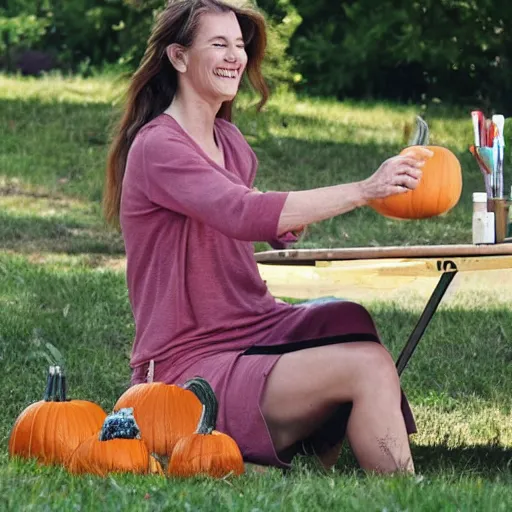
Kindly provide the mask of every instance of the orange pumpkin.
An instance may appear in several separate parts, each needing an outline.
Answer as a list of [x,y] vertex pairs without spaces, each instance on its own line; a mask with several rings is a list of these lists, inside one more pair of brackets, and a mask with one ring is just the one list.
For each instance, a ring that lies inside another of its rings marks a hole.
[[176,443],[170,459],[167,471],[170,476],[187,477],[198,475],[206,475],[221,478],[229,474],[242,475],[245,469],[242,455],[236,442],[229,436],[215,430],[218,406],[214,392],[208,382],[200,378],[195,378],[185,383],[185,388],[190,389],[196,394],[203,404],[203,411],[196,432],[182,438]]
[[184,436],[194,432],[200,417],[202,408],[201,403],[194,393],[176,385],[170,385],[158,382],[133,385],[118,400],[114,407],[114,411],[124,408],[133,408],[135,419],[140,428],[142,437],[150,452],[163,456],[169,456],[178,440]]
[[134,419],[132,409],[122,409],[117,413],[113,413],[106,418],[100,433],[92,436],[85,440],[73,453],[67,465],[70,472],[76,474],[82,474],[86,473],[102,476],[115,472],[127,472],[139,474],[164,474],[159,462],[150,454],[146,445],[140,437],[140,431]]
[[[462,190],[462,177],[460,164],[456,156],[449,150],[443,147],[435,146],[425,146],[433,152],[433,156],[426,161],[422,171],[422,175],[418,187],[414,190],[410,190],[402,194],[393,195],[386,198],[373,200],[369,203],[371,207],[384,216],[399,219],[421,219],[436,216],[447,212],[457,204],[460,198]],[[400,154],[414,153],[417,146],[412,146],[403,150]]]
[[28,406],[19,416],[14,425],[10,436],[8,449],[11,457],[35,458],[44,464],[64,464],[80,443],[99,430],[106,416],[105,411],[95,403],[83,400],[67,400],[66,395],[65,377],[59,367],[50,366],[44,399]]

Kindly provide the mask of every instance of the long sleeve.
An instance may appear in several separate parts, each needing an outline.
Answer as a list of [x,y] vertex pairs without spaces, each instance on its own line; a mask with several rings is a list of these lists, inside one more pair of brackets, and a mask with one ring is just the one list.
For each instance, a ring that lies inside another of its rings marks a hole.
[[146,194],[151,202],[165,208],[203,222],[229,237],[241,240],[258,241],[266,241],[276,238],[279,218],[287,196],[288,192],[273,192],[261,193],[249,189],[237,175],[216,168],[193,147],[184,140],[179,139],[161,127],[156,126],[146,131],[143,143],[143,162]]

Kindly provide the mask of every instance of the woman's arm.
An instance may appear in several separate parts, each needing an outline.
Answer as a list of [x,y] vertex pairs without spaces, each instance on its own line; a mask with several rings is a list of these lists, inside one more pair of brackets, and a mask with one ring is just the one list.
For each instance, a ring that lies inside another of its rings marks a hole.
[[402,192],[415,187],[421,173],[419,169],[421,163],[416,158],[401,156],[391,158],[382,164],[373,176],[362,182],[297,192],[255,192],[244,184],[214,169],[188,142],[157,126],[145,132],[134,150],[142,153],[141,186],[152,203],[207,224],[227,236],[235,239],[253,241],[268,241],[289,231],[297,230],[306,225],[341,214],[367,202],[371,198]]
[[422,148],[421,155],[424,159],[418,159],[411,156],[395,156],[385,161],[371,177],[363,181],[326,187],[303,191],[290,192],[287,197],[278,222],[278,235],[282,234],[309,224],[331,218],[367,204],[371,200],[405,192],[416,188],[421,177],[421,168],[424,164],[424,160],[433,154],[430,150]]

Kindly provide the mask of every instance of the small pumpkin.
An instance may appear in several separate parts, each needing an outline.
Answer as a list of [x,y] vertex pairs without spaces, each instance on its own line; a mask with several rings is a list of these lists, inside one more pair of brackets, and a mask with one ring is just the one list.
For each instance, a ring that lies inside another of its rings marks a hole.
[[140,428],[142,438],[147,445],[150,452],[163,457],[170,456],[177,441],[184,436],[194,432],[201,415],[202,408],[201,403],[193,392],[176,385],[171,385],[160,382],[151,382],[134,385],[130,388],[119,398],[114,407],[114,412],[124,408],[133,408],[135,419]]
[[425,147],[433,152],[433,156],[426,161],[422,169],[422,176],[416,189],[381,199],[372,200],[369,205],[380,214],[394,219],[420,219],[433,217],[447,212],[457,204],[460,198],[462,190],[462,176],[460,162],[451,151],[444,147],[428,145],[428,128],[423,120],[419,117],[417,134],[412,145],[401,151],[401,155],[410,155],[415,156],[419,147]]
[[8,450],[11,457],[18,456],[24,458],[35,458],[44,464],[64,464],[80,443],[99,430],[106,416],[106,412],[97,404],[83,400],[68,400],[66,396],[66,380],[62,370],[59,366],[50,366],[43,400],[31,404],[19,415],[12,429],[9,441]]
[[102,476],[115,472],[127,472],[139,474],[164,474],[159,462],[150,454],[146,445],[140,435],[140,431],[133,415],[133,408],[120,410],[107,416],[99,434],[95,434],[84,441],[73,453],[67,465],[70,472],[74,474],[82,474],[86,473]]
[[193,391],[198,397],[203,405],[202,414],[196,432],[180,439],[176,444],[172,453],[167,470],[169,476],[188,477],[196,475],[206,475],[221,478],[229,474],[242,475],[245,469],[242,455],[236,442],[228,435],[215,430],[218,406],[217,400],[211,387],[207,381],[201,378],[196,378],[186,382],[184,387]]

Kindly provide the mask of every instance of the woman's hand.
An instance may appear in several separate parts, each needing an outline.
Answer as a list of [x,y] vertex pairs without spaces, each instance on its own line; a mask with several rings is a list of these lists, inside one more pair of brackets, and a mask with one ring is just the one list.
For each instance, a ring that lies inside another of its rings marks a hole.
[[433,152],[426,148],[415,148],[415,153],[400,155],[392,157],[383,162],[376,172],[372,176],[361,182],[361,185],[363,198],[366,202],[375,199],[384,198],[392,195],[404,193],[410,190],[414,190],[418,185],[422,175],[421,169],[424,165],[426,159],[432,156]]

